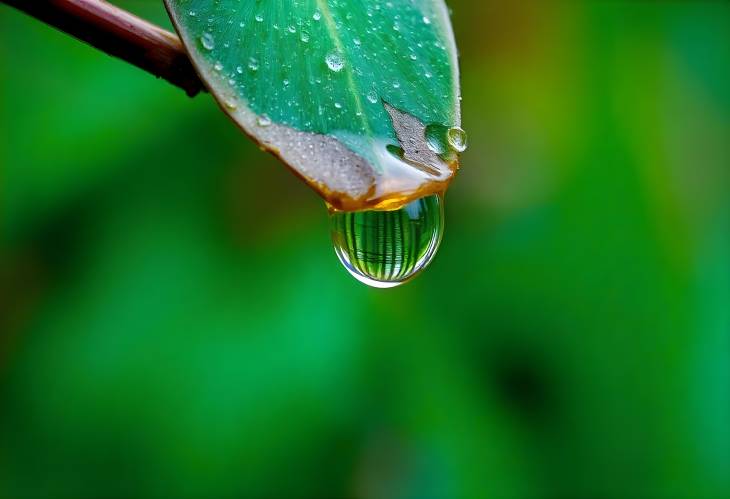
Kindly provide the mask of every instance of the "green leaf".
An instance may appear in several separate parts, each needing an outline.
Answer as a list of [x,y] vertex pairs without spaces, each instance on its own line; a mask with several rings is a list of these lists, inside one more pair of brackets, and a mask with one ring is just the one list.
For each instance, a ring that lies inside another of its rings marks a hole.
[[448,143],[448,136],[426,139],[426,127],[444,132],[460,126],[460,103],[456,49],[446,6],[442,0],[290,0],[164,0],[174,24],[201,77],[223,109],[243,130],[265,149],[274,153],[336,208],[393,207],[423,195],[444,190],[456,170],[461,143],[445,151],[429,144]]

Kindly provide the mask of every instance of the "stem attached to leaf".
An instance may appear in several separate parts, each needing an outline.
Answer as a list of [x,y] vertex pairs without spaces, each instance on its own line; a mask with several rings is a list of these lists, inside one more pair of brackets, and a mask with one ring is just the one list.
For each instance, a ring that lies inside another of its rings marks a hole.
[[178,37],[174,34],[150,23],[102,0],[0,0],[5,3],[18,9],[105,52],[128,62],[183,89],[191,97],[204,89]]

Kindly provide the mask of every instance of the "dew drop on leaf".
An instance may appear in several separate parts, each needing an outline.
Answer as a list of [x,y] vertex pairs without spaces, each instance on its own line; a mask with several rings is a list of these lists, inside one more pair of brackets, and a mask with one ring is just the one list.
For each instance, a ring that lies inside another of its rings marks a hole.
[[440,154],[446,153],[450,148],[447,136],[449,127],[439,124],[429,124],[425,129],[425,137],[428,148],[435,153]]
[[214,38],[212,34],[208,32],[206,32],[201,35],[200,39],[201,45],[202,45],[204,49],[209,50],[209,51],[214,49],[215,47],[215,42]]
[[459,127],[453,127],[448,130],[447,134],[447,138],[449,143],[454,150],[458,152],[462,152],[466,150],[467,144],[467,136],[465,131]]
[[342,56],[336,52],[332,52],[326,56],[325,61],[329,69],[335,72],[338,72],[342,70],[345,64],[345,62]]

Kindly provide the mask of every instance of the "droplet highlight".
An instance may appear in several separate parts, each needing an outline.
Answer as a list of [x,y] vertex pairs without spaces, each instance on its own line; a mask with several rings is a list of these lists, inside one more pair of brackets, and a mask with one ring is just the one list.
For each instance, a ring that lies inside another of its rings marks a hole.
[[443,197],[439,194],[417,199],[399,209],[386,211],[378,210],[359,211],[353,212],[331,211],[330,222],[333,245],[338,258],[351,275],[361,282],[373,287],[382,288],[393,287],[408,281],[425,268],[432,260],[437,250],[442,237],[444,224],[443,207]]

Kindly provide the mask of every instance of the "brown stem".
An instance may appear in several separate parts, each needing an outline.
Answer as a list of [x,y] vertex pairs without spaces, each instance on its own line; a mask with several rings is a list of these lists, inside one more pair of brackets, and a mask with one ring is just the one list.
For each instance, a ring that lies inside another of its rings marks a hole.
[[102,0],[0,0],[4,2],[105,52],[128,62],[183,89],[191,98],[204,88],[177,36]]

